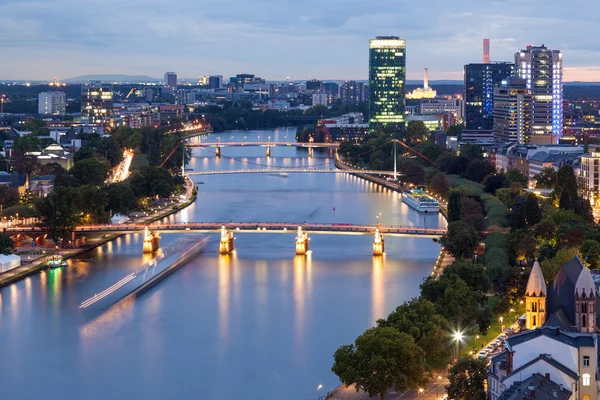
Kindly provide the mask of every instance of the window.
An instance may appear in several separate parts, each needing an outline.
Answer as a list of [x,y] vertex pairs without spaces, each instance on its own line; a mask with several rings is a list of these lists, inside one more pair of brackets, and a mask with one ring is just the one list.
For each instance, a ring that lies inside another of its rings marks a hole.
[[588,367],[589,367],[589,364],[590,360],[589,356],[584,356],[583,359],[583,366]]
[[582,377],[582,385],[585,386],[590,386],[590,374],[583,374]]
[[532,303],[532,312],[537,312],[537,303],[533,302],[535,303]]
[[586,314],[582,315],[582,328],[588,327],[587,326],[586,319],[586,315],[584,315]]
[[536,317],[534,314],[532,322],[532,326],[535,327],[536,325]]

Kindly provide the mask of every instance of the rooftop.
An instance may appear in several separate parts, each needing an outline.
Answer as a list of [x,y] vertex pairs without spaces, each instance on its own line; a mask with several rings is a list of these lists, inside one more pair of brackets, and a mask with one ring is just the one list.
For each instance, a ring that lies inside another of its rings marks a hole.
[[572,393],[568,389],[550,380],[537,372],[530,377],[520,382],[516,382],[510,387],[502,393],[498,400],[527,400],[531,399],[540,400],[568,400]]

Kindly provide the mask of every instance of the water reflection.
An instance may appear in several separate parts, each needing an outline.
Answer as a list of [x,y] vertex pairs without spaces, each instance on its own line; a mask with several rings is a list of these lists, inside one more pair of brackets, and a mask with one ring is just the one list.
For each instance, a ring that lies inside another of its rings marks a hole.
[[385,254],[381,256],[373,256],[372,265],[372,272],[371,276],[372,286],[372,299],[371,324],[374,325],[378,319],[384,318],[386,317],[385,290],[385,273],[384,269],[385,263]]

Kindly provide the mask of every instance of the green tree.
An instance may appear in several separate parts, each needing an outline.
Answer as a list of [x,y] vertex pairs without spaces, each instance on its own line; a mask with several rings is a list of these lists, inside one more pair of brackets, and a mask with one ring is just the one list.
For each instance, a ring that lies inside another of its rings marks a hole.
[[452,125],[450,126],[449,126],[446,132],[446,136],[451,136],[455,137],[460,136],[464,128],[464,125]]
[[127,214],[135,207],[136,199],[135,194],[127,181],[109,185],[106,189],[106,193],[108,197],[108,203],[107,207],[113,214]]
[[0,254],[4,254],[6,255],[11,254],[14,248],[14,242],[10,236],[6,234],[2,233],[0,233]]
[[440,239],[440,243],[447,249],[450,254],[457,258],[461,258],[471,254],[478,245],[479,239],[477,233],[473,227],[462,221],[457,221],[448,223],[448,232]]
[[576,248],[560,248],[552,259],[547,259],[541,262],[541,267],[544,278],[549,282],[553,280],[562,266],[573,258],[578,252]]
[[495,167],[491,165],[491,164],[488,160],[473,159],[469,164],[466,171],[463,175],[464,178],[471,180],[475,182],[480,183],[484,180],[484,178],[491,174],[495,172]]
[[95,157],[96,153],[95,149],[89,146],[84,146],[75,152],[74,157],[74,162],[77,162],[86,159]]
[[410,121],[407,123],[406,130],[404,136],[405,140],[409,143],[416,143],[421,142],[426,140],[429,135],[429,131],[425,125],[422,121]]
[[525,222],[526,226],[531,227],[537,224],[541,221],[543,216],[541,210],[539,206],[538,200],[536,195],[530,192],[527,196],[521,209],[522,211],[521,215]]
[[110,221],[106,210],[108,203],[108,194],[104,191],[99,191],[95,185],[81,185],[77,190],[77,201],[76,205],[78,210],[83,213],[84,223],[106,223]]
[[485,361],[477,360],[470,358],[461,359],[451,368],[449,378],[449,384],[446,388],[448,392],[448,399],[472,400],[485,399],[485,391],[484,386],[487,375],[487,366]]
[[108,137],[103,137],[97,145],[96,150],[99,154],[107,159],[110,163],[113,168],[120,163],[123,159],[123,150],[114,137],[110,136]]
[[448,221],[453,222],[460,221],[462,218],[463,209],[462,208],[462,194],[459,190],[453,189],[449,191],[448,210]]
[[12,147],[12,151],[20,152],[23,153],[31,151],[39,151],[43,148],[40,140],[37,136],[30,134],[27,135],[21,136],[15,139],[15,141]]
[[0,204],[2,204],[3,208],[7,208],[13,206],[18,205],[20,196],[17,187],[6,186],[2,186],[2,190],[0,190]]
[[515,168],[514,168],[507,171],[506,176],[507,180],[509,184],[510,185],[514,183],[519,183],[523,187],[527,187],[528,185],[528,178],[519,170]]
[[439,195],[443,197],[447,196],[450,189],[450,185],[447,178],[445,174],[441,173],[436,173],[431,179],[428,185],[430,191]]
[[534,236],[539,240],[543,240],[548,241],[554,238],[557,228],[555,224],[551,220],[547,219],[537,224],[534,228]]
[[568,165],[562,165],[557,174],[557,179],[555,189],[553,193],[556,199],[559,199],[559,208],[563,210],[574,210],[577,196],[577,180],[572,166]]
[[469,160],[483,160],[483,150],[481,146],[476,144],[465,144],[460,146],[460,154],[465,157]]
[[181,177],[174,177],[167,171],[163,169],[155,167],[146,167],[135,174],[131,179],[131,187],[137,197],[151,197],[158,196],[164,198],[169,197],[175,190],[177,184],[183,183]]
[[585,262],[589,265],[591,269],[596,269],[600,267],[600,242],[593,240],[586,240],[582,243],[580,251]]
[[550,167],[546,167],[538,174],[533,177],[536,182],[536,188],[543,189],[553,189],[557,182],[557,171]]
[[88,184],[96,186],[100,186],[104,184],[111,166],[106,160],[102,160],[98,158],[87,158],[79,161],[75,163],[70,172],[77,180],[81,184]]
[[402,392],[426,383],[428,374],[423,350],[416,344],[411,336],[390,327],[376,327],[368,330],[355,340],[355,344],[345,345],[341,347],[335,352],[332,370],[340,379],[342,383],[348,385],[355,384],[357,390],[363,390],[371,396],[379,395],[382,400],[390,388]]
[[34,205],[41,217],[41,226],[47,229],[50,236],[56,243],[60,237],[65,240],[69,240],[72,231],[79,221],[79,217],[76,212],[76,206],[77,194],[74,188],[57,186],[46,198],[39,198],[34,201]]
[[447,323],[438,313],[434,304],[426,299],[420,298],[416,298],[397,307],[386,319],[382,319],[377,321],[378,326],[385,327],[392,327],[396,329],[400,332],[405,332],[412,336],[416,344],[419,345],[424,352],[426,357],[439,362],[443,362],[450,354],[450,348],[448,342],[446,327]]
[[446,268],[443,273],[449,275],[454,274],[461,278],[468,285],[471,290],[476,291],[487,292],[490,288],[490,283],[485,271],[484,265],[469,262],[464,260],[456,260]]
[[496,190],[503,188],[507,185],[507,180],[505,175],[501,173],[498,173],[493,175],[488,175],[483,182],[484,186],[484,191],[493,195],[496,195]]

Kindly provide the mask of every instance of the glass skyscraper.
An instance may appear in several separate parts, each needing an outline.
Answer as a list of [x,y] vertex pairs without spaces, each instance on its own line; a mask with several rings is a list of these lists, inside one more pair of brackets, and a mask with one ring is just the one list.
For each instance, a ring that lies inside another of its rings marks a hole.
[[394,36],[379,36],[369,42],[369,63],[370,109],[369,118],[370,132],[374,133],[378,128],[390,129],[396,132],[403,132],[405,125],[405,94],[406,68],[406,41]]
[[558,50],[550,50],[543,45],[539,47],[529,46],[515,54],[515,62],[518,76],[526,81],[526,86],[531,92],[532,100],[531,123],[531,144],[556,144],[563,131],[563,91],[562,68],[562,53]]
[[514,64],[506,62],[498,63],[478,63],[465,65],[464,70],[464,84],[465,88],[464,99],[464,106],[465,130],[492,130],[494,125],[493,116],[493,107],[494,89],[500,86],[503,80],[505,80],[514,73]]

